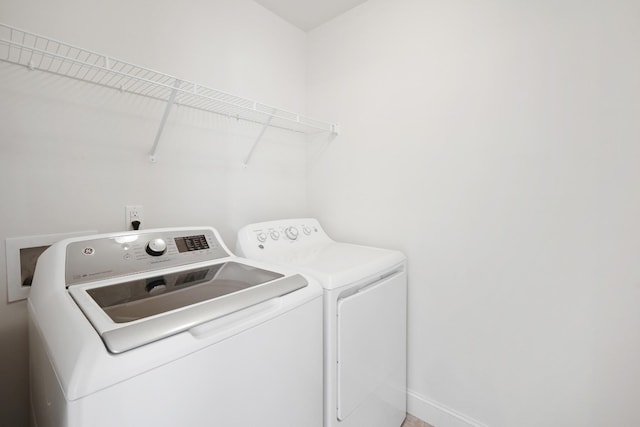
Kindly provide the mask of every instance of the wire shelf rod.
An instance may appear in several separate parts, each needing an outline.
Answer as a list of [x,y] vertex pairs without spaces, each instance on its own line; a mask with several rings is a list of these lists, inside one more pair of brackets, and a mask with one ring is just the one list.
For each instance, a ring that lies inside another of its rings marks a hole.
[[31,33],[0,23],[0,60],[16,64],[85,82],[148,98],[205,111],[254,123],[304,133],[312,133],[325,132],[336,133],[337,125],[301,116],[295,113],[273,107],[184,80],[66,43]]
[[[101,72],[110,78],[105,82],[100,82],[90,79],[91,83],[119,89],[131,93],[146,96],[141,88],[145,87],[150,88],[154,86],[160,87],[170,93],[173,88],[170,83],[175,77],[164,75],[145,69],[138,68],[133,75],[130,70],[136,69],[135,65],[119,62],[120,70],[114,67],[110,69],[98,64],[99,61],[87,63],[80,59],[70,58],[60,54],[45,51],[34,47],[21,45],[14,42],[9,42],[10,46],[22,48],[21,55],[27,50],[41,55],[41,60],[35,68],[63,76],[85,81],[78,76],[78,72],[73,75],[69,75],[70,68],[62,69],[65,65],[69,68],[73,63],[79,66],[78,70],[86,69],[85,76],[93,69],[95,77]],[[176,89],[180,92],[200,99],[200,105],[193,105],[193,108],[202,109],[200,106],[208,102],[212,102],[218,105],[226,104],[250,112],[256,112],[258,103],[248,106],[237,101],[242,99],[230,94],[201,86],[196,86],[192,84],[195,91],[185,91],[181,88]],[[301,123],[298,115],[282,110],[278,110],[292,115],[298,118],[292,119],[285,117],[281,114],[261,112],[266,115],[272,115],[281,119]],[[320,125],[307,124],[307,126],[324,131],[331,130],[329,123],[320,123]],[[164,81],[150,80],[154,75],[163,77]],[[49,59],[50,63],[42,67],[43,59]],[[16,61],[7,61],[22,65],[23,59]],[[181,105],[192,106],[191,103],[181,101]],[[124,83],[129,83],[130,87],[124,87]],[[211,112],[215,112],[215,109],[205,109]],[[216,95],[203,93],[202,92],[216,93]],[[252,101],[243,100],[248,104]],[[57,65],[55,70],[51,69]],[[166,98],[160,98],[166,101]]]

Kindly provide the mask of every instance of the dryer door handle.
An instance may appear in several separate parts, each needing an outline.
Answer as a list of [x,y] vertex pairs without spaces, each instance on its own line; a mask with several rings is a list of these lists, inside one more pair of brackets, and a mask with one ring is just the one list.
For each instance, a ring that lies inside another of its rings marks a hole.
[[359,287],[351,289],[339,296],[338,301],[337,299],[338,304],[347,299],[360,294],[370,291],[376,287],[381,285],[387,282],[387,281],[405,273],[404,268],[393,270],[376,278],[371,281],[364,283]]

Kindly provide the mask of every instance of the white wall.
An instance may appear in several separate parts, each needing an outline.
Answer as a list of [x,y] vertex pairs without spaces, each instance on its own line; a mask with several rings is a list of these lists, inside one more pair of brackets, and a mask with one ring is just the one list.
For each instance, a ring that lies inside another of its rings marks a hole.
[[[189,225],[213,225],[219,229],[227,242],[233,247],[236,229],[248,222],[307,214],[305,162],[306,148],[303,138],[289,132],[268,130],[246,170],[241,165],[261,127],[180,108],[171,113],[158,150],[158,163],[152,164],[147,160],[163,111],[162,104],[0,62],[0,196],[0,242],[9,237],[46,234],[89,229],[108,232],[124,229],[124,205],[144,204],[144,228]],[[68,0],[48,1],[25,0],[3,0],[0,4],[0,22],[39,33],[208,86],[291,110],[305,112],[305,34],[249,0],[127,1]],[[27,424],[28,390],[26,303],[6,303],[5,261],[0,262],[0,368],[0,426],[21,426]],[[0,259],[5,259],[4,243],[0,247]]]
[[[639,425],[640,411],[635,402],[640,379],[637,357],[640,350],[640,222],[640,143],[640,55],[640,7],[636,1],[582,2],[564,0],[551,2],[372,0],[310,34],[307,47],[305,35],[248,0],[160,1],[3,0],[0,4],[0,21],[263,102],[303,112],[308,98],[310,115],[342,122],[343,132],[334,142],[314,141],[308,172],[302,161],[306,152],[297,137],[270,130],[247,170],[240,166],[259,128],[180,109],[172,114],[159,148],[157,165],[146,161],[164,106],[0,63],[0,196],[0,238],[94,228],[106,232],[123,228],[124,204],[144,204],[146,227],[203,224],[216,225],[231,244],[235,229],[250,221],[314,213],[337,238],[405,250],[410,259],[410,410],[439,427],[485,424],[492,427]],[[0,304],[0,425],[25,426],[27,414],[27,356],[25,303]],[[6,295],[4,263],[0,261],[0,293]]]
[[343,132],[332,144],[315,143],[309,173],[310,207],[335,238],[402,249],[410,263],[409,341],[410,411],[438,427],[480,425],[495,427],[557,426],[561,427],[640,426],[637,392],[640,388],[640,122],[640,4],[636,1],[582,2],[567,0],[534,2],[493,0],[488,2],[401,0],[371,0],[309,34],[308,86],[310,112],[341,122]]

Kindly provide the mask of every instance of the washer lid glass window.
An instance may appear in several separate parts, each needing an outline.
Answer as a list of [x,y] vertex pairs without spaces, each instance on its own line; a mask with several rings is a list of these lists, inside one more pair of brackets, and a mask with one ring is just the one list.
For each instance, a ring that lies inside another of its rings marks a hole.
[[298,290],[308,285],[307,280],[299,274],[287,275],[254,267],[240,262],[229,261],[179,271],[173,270],[164,274],[154,274],[143,278],[104,285],[93,283],[71,286],[68,291],[94,327],[111,353],[120,353],[187,330],[196,326]]
[[137,280],[86,290],[93,299],[114,322],[119,323],[128,322],[170,311],[237,292],[283,277],[281,274],[233,262],[225,263]]

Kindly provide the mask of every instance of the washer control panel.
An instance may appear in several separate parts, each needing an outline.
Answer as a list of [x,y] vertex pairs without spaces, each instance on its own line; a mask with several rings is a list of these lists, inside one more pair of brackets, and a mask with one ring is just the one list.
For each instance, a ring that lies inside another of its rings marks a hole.
[[65,277],[67,286],[131,274],[227,257],[231,255],[221,243],[214,229],[202,228],[204,229],[188,229],[154,230],[107,235],[103,237],[71,242],[66,247]]

